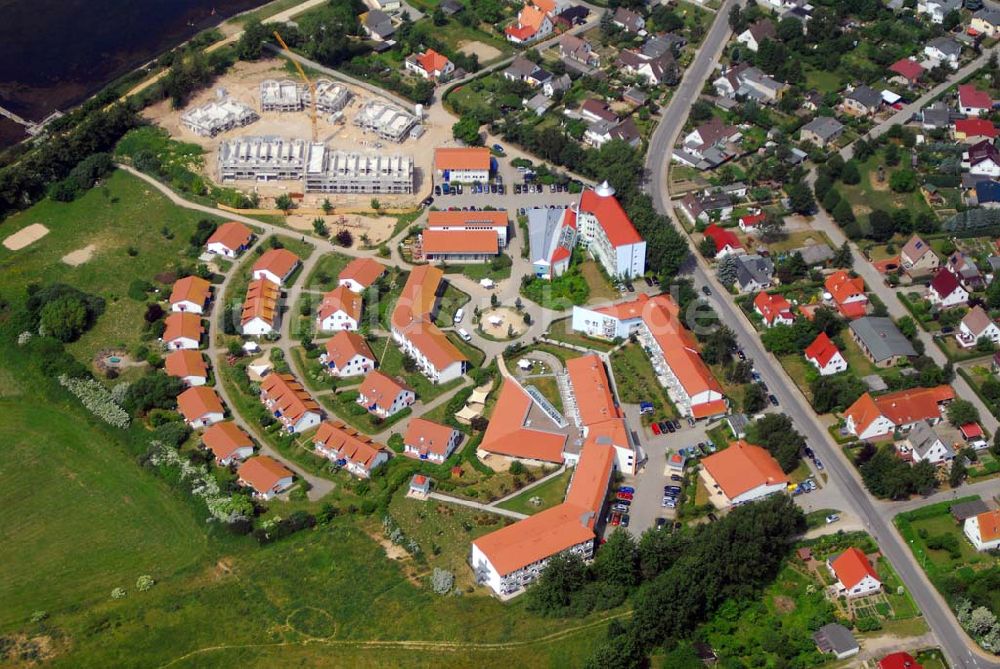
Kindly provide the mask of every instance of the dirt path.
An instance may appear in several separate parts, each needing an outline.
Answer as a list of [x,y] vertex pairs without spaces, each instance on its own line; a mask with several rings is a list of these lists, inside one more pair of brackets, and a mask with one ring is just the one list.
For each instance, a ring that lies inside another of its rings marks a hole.
[[489,643],[461,641],[391,640],[366,640],[310,638],[306,640],[269,643],[220,645],[205,647],[182,655],[161,666],[165,668],[175,665],[190,658],[218,651],[242,649],[287,647],[311,645],[323,645],[334,647],[372,649],[398,649],[440,651],[450,651],[482,650],[486,651],[514,649],[547,643],[603,626],[610,621],[630,615],[632,611],[622,611],[585,624],[563,629],[538,638],[519,641]]

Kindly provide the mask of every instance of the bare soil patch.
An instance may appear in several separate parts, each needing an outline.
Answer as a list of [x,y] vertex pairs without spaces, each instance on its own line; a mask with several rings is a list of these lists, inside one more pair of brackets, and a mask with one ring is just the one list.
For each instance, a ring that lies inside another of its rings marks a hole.
[[80,249],[78,249],[62,257],[62,262],[68,265],[75,267],[84,264],[92,258],[97,246],[93,244],[90,244]]
[[463,40],[458,43],[458,50],[462,53],[470,56],[475,55],[478,57],[480,63],[484,63],[495,59],[501,56],[502,52],[494,46],[478,41],[473,41]]
[[[505,307],[501,307],[483,312],[480,318],[480,327],[488,335],[498,339],[506,339],[519,336],[524,333],[527,329],[522,317],[516,310]],[[508,335],[510,325],[513,327],[513,336]]]
[[43,635],[30,637],[26,634],[20,633],[0,638],[0,645],[3,649],[0,658],[6,666],[19,667],[35,666],[53,659],[58,653],[57,644],[51,636]]
[[370,245],[377,245],[389,239],[396,224],[396,219],[388,216],[366,216],[354,214],[334,214],[318,216],[291,215],[286,218],[287,225],[295,230],[313,232],[313,222],[317,217],[323,220],[332,235],[336,235],[341,229],[348,229],[355,238],[355,243],[360,243],[361,234],[367,235]]
[[880,182],[878,179],[878,170],[876,169],[869,173],[869,182],[872,189],[878,191],[888,191],[890,187],[889,188],[888,174],[885,175],[886,179]]
[[403,561],[409,559],[409,553],[403,548],[391,542],[390,540],[378,533],[373,531],[366,531],[369,537],[383,547],[388,559],[396,561]]
[[49,230],[46,226],[36,223],[28,226],[4,239],[3,244],[8,250],[16,251],[25,248],[48,234]]
[[796,608],[795,602],[791,598],[784,596],[776,596],[774,599],[774,604],[776,609],[779,613],[786,614],[795,610]]

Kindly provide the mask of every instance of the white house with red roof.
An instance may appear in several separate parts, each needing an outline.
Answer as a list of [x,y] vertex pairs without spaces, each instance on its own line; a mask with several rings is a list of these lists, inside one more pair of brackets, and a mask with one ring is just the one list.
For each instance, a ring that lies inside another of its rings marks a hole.
[[299,258],[292,252],[286,249],[281,248],[277,249],[270,249],[264,252],[253,266],[252,275],[253,280],[265,279],[281,287],[300,264]]
[[973,84],[963,84],[958,86],[958,108],[960,112],[969,116],[978,116],[982,114],[989,114],[992,110],[993,102],[988,92],[980,90]]
[[197,386],[206,385],[208,374],[207,367],[200,352],[196,350],[182,349],[170,352],[164,359],[164,367],[168,376],[179,378],[188,386]]
[[331,332],[345,330],[354,332],[358,329],[362,314],[362,296],[350,290],[347,286],[342,285],[324,294],[318,310],[316,322],[319,329],[324,332]]
[[454,428],[421,418],[412,418],[403,437],[404,455],[421,460],[425,460],[437,464],[441,464],[454,452],[461,440],[461,433]]
[[456,182],[468,183],[488,181],[492,166],[492,161],[489,149],[484,147],[437,147],[434,154],[434,165],[435,173],[441,177],[443,181],[451,183]]
[[362,293],[377,281],[385,272],[385,266],[370,258],[355,258],[345,266],[338,275],[338,285],[347,286],[352,292]]
[[966,519],[963,528],[966,535],[977,551],[990,551],[1000,548],[1000,510],[991,510]]
[[643,298],[631,301],[619,303],[598,307],[574,306],[572,314],[571,326],[574,331],[582,332],[588,336],[610,340],[617,339],[626,339],[642,326],[642,310],[647,302]]
[[709,493],[712,504],[719,508],[726,508],[752,502],[787,490],[788,479],[775,459],[765,448],[740,440],[731,443],[727,448],[702,459],[700,477]]
[[254,444],[250,437],[232,421],[228,421],[214,424],[204,431],[201,437],[204,447],[212,453],[217,463],[222,466],[228,466],[233,463],[244,460],[252,455],[254,450]]
[[714,223],[705,228],[704,233],[705,237],[711,239],[714,243],[716,250],[715,259],[721,259],[731,255],[745,254],[745,249],[736,234],[729,230]]
[[867,312],[869,299],[865,291],[864,279],[859,276],[853,277],[847,272],[842,269],[829,275],[824,282],[825,289],[833,303],[844,317],[852,320],[864,316]]
[[242,223],[234,221],[229,221],[219,226],[208,239],[206,243],[207,252],[219,255],[231,259],[235,259],[248,248],[252,240],[252,231]]
[[168,350],[195,349],[200,348],[200,340],[205,331],[199,315],[187,312],[173,312],[165,320],[165,327],[162,339]]
[[349,473],[360,478],[370,478],[372,471],[387,462],[389,458],[388,454],[380,444],[373,442],[371,438],[338,421],[326,421],[321,423],[315,434],[311,439],[316,453],[345,468]]
[[792,325],[794,321],[794,316],[791,303],[780,294],[769,294],[762,291],[754,298],[754,310],[762,317],[766,327],[773,327],[777,325]]
[[615,190],[606,181],[594,189],[587,189],[582,194],[577,211],[578,240],[604,267],[610,276],[627,279],[645,274],[646,243],[637,231],[615,196]]
[[757,234],[759,227],[766,219],[766,214],[762,211],[757,211],[757,213],[741,216],[739,220],[739,226],[740,230],[747,234]]
[[972,118],[959,119],[955,121],[953,129],[953,135],[956,140],[969,144],[974,144],[983,141],[990,141],[995,140],[998,135],[998,130],[989,119],[976,117]]
[[382,418],[387,418],[412,405],[416,400],[414,392],[380,371],[372,371],[365,378],[359,388],[357,403],[365,407],[367,411]]
[[1000,176],[1000,152],[988,139],[970,146],[968,150],[963,153],[961,166],[968,170],[970,174],[995,178]]
[[440,80],[446,78],[455,71],[455,66],[448,58],[432,49],[428,49],[424,52],[419,54],[412,54],[405,59],[404,63],[405,69],[429,80]]
[[520,11],[515,22],[504,30],[508,40],[514,43],[520,44],[537,41],[546,37],[553,32],[554,26],[552,16],[534,3],[527,3]]
[[370,348],[364,339],[356,333],[345,331],[340,331],[324,343],[325,352],[321,354],[319,359],[325,370],[333,376],[342,377],[348,377],[366,374],[375,368],[375,358]]
[[819,372],[822,377],[842,372],[847,369],[847,362],[835,344],[826,333],[822,332],[816,338],[805,350],[805,357]]
[[267,375],[260,384],[260,399],[262,403],[288,432],[297,433],[305,432],[319,424],[322,418],[322,410],[318,404],[292,375],[272,372]]
[[881,590],[882,584],[874,568],[865,553],[856,547],[850,547],[842,553],[834,558],[830,558],[827,562],[828,569],[836,580],[837,594],[852,598],[865,596]]
[[186,276],[176,281],[173,285],[169,301],[172,312],[186,312],[200,314],[204,314],[211,297],[211,285],[209,281],[197,276]]
[[239,484],[252,490],[255,497],[267,501],[282,493],[292,486],[294,479],[294,474],[281,463],[266,455],[261,455],[247,459],[237,470]]
[[940,421],[945,410],[944,405],[955,398],[954,390],[948,384],[931,388],[918,388],[890,393],[874,398],[867,392],[846,409],[843,415],[847,432],[862,440],[879,439],[892,434],[896,429],[908,430],[923,420],[933,425]]
[[938,270],[927,289],[927,299],[934,305],[940,308],[947,308],[967,304],[969,297],[969,293],[961,284],[959,277],[949,268],[945,267]]

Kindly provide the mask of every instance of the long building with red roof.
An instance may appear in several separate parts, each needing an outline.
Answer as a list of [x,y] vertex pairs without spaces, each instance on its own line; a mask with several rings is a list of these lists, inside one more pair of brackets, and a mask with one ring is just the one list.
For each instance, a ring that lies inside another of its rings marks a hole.
[[786,489],[789,480],[778,463],[768,451],[762,447],[740,440],[732,443],[726,448],[703,459],[700,475],[706,487],[709,491],[712,502],[721,508],[743,504],[778,493]]
[[577,210],[578,241],[600,262],[611,276],[628,279],[645,274],[646,243],[638,232],[615,196],[615,191],[606,181],[595,189],[589,189],[583,192]]
[[849,433],[863,440],[884,438],[890,435],[897,429],[908,430],[920,421],[928,421],[933,424],[942,419],[943,405],[955,398],[954,390],[948,384],[931,388],[920,388],[905,390],[874,397],[869,393],[862,394],[844,413],[845,427]]
[[468,359],[435,324],[432,317],[437,301],[437,292],[443,278],[443,270],[430,265],[419,265],[412,270],[397,301],[391,317],[391,332],[394,340],[404,352],[415,359],[421,372],[433,381],[443,383],[462,376],[465,372],[469,363]]

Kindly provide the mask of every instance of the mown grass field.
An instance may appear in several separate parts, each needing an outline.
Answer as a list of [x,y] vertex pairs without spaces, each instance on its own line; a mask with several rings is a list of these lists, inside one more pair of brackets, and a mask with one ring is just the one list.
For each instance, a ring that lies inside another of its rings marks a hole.
[[[564,501],[565,496],[572,474],[572,470],[567,470],[541,484],[525,491],[514,497],[498,505],[502,508],[530,515],[557,505]],[[538,498],[541,502],[537,505],[530,502],[534,498]]]

